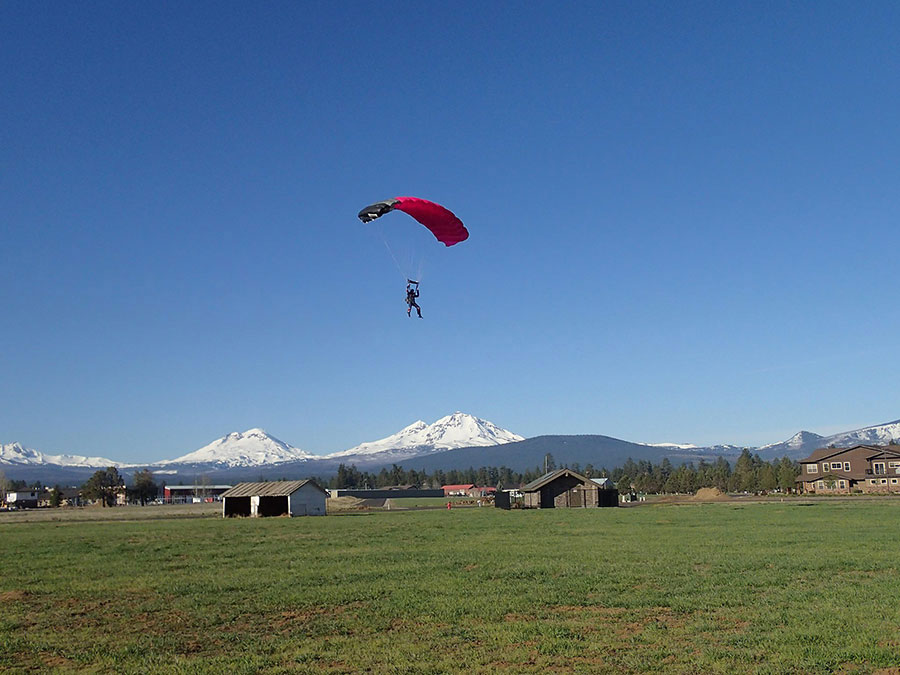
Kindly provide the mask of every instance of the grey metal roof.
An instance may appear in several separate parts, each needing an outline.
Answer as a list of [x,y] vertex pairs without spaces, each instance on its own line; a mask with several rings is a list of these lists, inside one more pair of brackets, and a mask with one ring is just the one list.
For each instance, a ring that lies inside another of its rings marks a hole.
[[280,481],[245,483],[240,483],[221,495],[223,497],[277,496],[289,496],[308,483],[312,484],[315,488],[323,492],[325,491],[312,480],[301,480],[297,481]]

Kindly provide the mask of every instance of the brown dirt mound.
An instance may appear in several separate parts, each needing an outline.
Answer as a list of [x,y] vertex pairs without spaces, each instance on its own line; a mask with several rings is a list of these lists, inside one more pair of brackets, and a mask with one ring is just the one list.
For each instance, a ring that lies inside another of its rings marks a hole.
[[729,496],[717,488],[701,488],[691,499],[695,501],[721,501],[730,500]]

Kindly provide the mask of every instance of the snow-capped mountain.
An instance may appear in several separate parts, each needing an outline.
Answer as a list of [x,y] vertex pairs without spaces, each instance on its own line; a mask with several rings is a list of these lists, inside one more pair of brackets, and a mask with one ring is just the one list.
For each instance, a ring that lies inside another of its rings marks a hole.
[[37,466],[50,465],[72,467],[100,467],[119,466],[120,464],[109,459],[101,457],[87,457],[67,454],[53,455],[44,454],[36,450],[23,447],[19,442],[5,444],[0,443],[0,464]]
[[[450,461],[444,453],[465,454],[466,466],[494,461],[511,466],[524,457],[528,448],[534,450],[539,461],[547,451],[559,456],[558,460],[582,462],[567,456],[578,450],[586,458],[583,463],[616,460],[615,451],[621,450],[623,457],[668,457],[674,461],[693,461],[698,457],[736,457],[742,448],[731,445],[700,446],[676,443],[636,443],[598,436],[557,436],[537,437],[529,440],[472,415],[457,412],[429,424],[419,421],[382,440],[363,443],[348,450],[320,456],[296,448],[258,429],[231,433],[189,454],[151,464],[126,464],[102,457],[87,457],[67,454],[51,455],[27,448],[19,443],[0,444],[0,466],[10,478],[37,478],[46,482],[60,475],[71,481],[82,480],[98,469],[115,466],[122,470],[147,467],[161,474],[197,476],[201,474],[255,479],[271,467],[271,476],[295,475],[326,475],[343,462],[372,467],[419,458],[437,465]],[[845,447],[857,444],[886,444],[900,437],[900,420],[827,436],[801,431],[786,441],[749,449],[767,460],[788,457],[795,460],[804,458],[817,448],[832,446]]]
[[390,460],[406,458],[450,449],[479,446],[486,447],[524,440],[523,437],[499,427],[488,421],[460,412],[456,412],[429,425],[420,420],[392,435],[377,441],[363,443],[348,450],[326,455],[324,459],[338,459],[353,458],[359,461]]
[[219,467],[250,467],[308,460],[317,457],[267,434],[264,430],[256,428],[242,432],[233,432],[195,451],[174,459],[157,462],[154,466],[167,466],[181,464],[210,464]]
[[838,448],[857,444],[874,444],[881,445],[888,444],[895,439],[900,439],[900,419],[889,423],[866,427],[852,431],[839,433],[826,437],[823,444],[826,447],[833,445]]
[[667,443],[638,443],[637,445],[669,451],[680,457],[690,457],[691,453],[704,454],[717,454],[728,455],[742,452],[742,446],[726,445],[700,446],[693,444]]
[[785,456],[795,460],[804,458],[817,449],[830,446],[839,447],[847,447],[855,445],[883,445],[888,444],[895,439],[900,439],[900,420],[826,436],[822,436],[808,431],[801,431],[786,441],[779,443],[762,446],[756,451],[764,459],[770,459]]
[[813,450],[827,445],[826,437],[807,431],[800,431],[789,439],[779,443],[765,445],[758,448],[757,453],[764,459],[771,459],[786,456],[793,459],[801,458]]

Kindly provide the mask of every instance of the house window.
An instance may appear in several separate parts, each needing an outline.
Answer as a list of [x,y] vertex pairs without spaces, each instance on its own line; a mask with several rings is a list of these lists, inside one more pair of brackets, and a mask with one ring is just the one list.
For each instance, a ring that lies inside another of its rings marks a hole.
[[875,475],[882,475],[886,474],[885,466],[885,462],[873,462],[873,468]]
[[831,465],[831,469],[836,469],[841,470],[842,466],[841,462],[832,462]]
[[824,482],[822,481],[818,481],[817,486],[818,489],[824,489]]
[[851,470],[850,463],[851,462],[844,462],[844,469],[845,471],[849,471]]
[[898,484],[898,479],[896,478],[892,478],[891,480],[891,484]]
[[827,473],[829,469],[829,466],[827,462],[824,462],[822,465],[823,472],[825,472]]
[[900,462],[889,462],[888,466],[890,467],[888,468],[894,469],[894,473],[900,473]]
[[885,479],[881,479],[881,484],[886,484],[887,482],[887,480]]
[[839,483],[839,487],[842,489],[846,488],[846,483],[844,480],[840,480]]
[[808,464],[810,465],[806,465],[808,473],[817,473],[818,471],[818,466],[815,464]]
[[876,485],[877,483],[878,482],[874,479],[870,479],[869,482],[872,485]]

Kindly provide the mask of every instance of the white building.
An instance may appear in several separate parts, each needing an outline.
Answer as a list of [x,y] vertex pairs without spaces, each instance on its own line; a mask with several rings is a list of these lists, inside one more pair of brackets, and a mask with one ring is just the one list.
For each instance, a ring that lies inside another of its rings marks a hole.
[[248,516],[255,517],[288,515],[292,517],[306,515],[326,515],[326,491],[311,479],[301,481],[279,481],[255,483],[240,483],[222,494],[223,508],[223,517],[234,516]]
[[10,507],[25,508],[36,508],[40,497],[40,492],[36,490],[27,490],[23,491],[11,491],[6,493],[6,502]]

